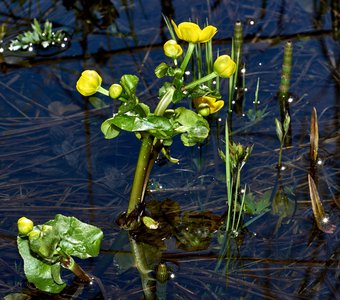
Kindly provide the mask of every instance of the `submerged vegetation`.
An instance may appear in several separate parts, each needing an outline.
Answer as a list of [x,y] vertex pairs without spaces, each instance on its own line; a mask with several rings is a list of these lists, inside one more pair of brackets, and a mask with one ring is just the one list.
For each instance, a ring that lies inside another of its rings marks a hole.
[[[9,256],[15,257],[15,268],[1,259],[0,263],[20,276],[25,273],[28,283],[11,281],[12,288],[3,293],[6,300],[22,297],[45,299],[70,298],[104,299],[125,298],[166,299],[170,296],[194,300],[198,297],[262,299],[320,296],[337,296],[338,241],[337,218],[339,206],[338,164],[337,160],[338,130],[328,124],[337,116],[338,104],[315,103],[295,87],[307,75],[300,61],[305,35],[266,37],[260,32],[266,30],[266,25],[254,35],[249,32],[254,20],[234,22],[232,39],[218,39],[226,26],[213,27],[214,18],[177,23],[172,13],[164,21],[169,33],[160,28],[163,41],[150,47],[139,45],[130,8],[118,9],[104,1],[86,7],[76,1],[74,5],[68,5],[66,9],[76,12],[80,35],[74,34],[72,40],[82,52],[82,65],[66,69],[51,78],[43,75],[38,89],[49,102],[46,106],[25,95],[25,104],[20,102],[22,93],[29,90],[25,80],[0,84],[9,96],[13,92],[20,100],[3,97],[5,119],[0,125],[3,132],[0,138],[9,153],[1,156],[1,199],[8,204],[1,224],[13,227],[17,219],[17,233],[7,230],[0,231],[2,237],[19,248]],[[33,22],[32,31],[16,34],[16,41],[12,40],[13,30],[7,21],[2,23],[0,44],[27,51],[16,56],[7,48],[0,53],[1,65],[5,71],[13,67],[29,73],[28,66],[38,69],[40,63],[47,65],[50,58],[28,55],[33,44],[47,47],[70,37],[61,31],[53,32],[51,21],[40,25],[36,18]],[[124,41],[122,49],[112,51],[105,48],[103,40],[95,55],[90,53],[96,47],[93,43],[104,29],[109,40],[113,37]],[[335,54],[322,68],[330,67],[335,88],[340,87]],[[265,55],[257,62],[258,40],[271,43],[269,59]],[[333,13],[330,38],[337,38],[338,29],[335,4],[328,4]],[[73,60],[72,54],[66,58],[50,53],[63,66]],[[329,6],[325,4],[315,19],[321,22]],[[15,137],[22,137],[24,146],[14,151]],[[128,24],[116,22],[124,11]],[[11,212],[13,203],[20,203],[20,210]],[[44,151],[53,146],[53,158]],[[74,93],[74,88],[82,95],[81,99]],[[50,184],[50,192],[46,190],[45,182]],[[120,62],[113,60],[118,52]],[[62,269],[73,271],[73,277]],[[30,160],[31,152],[38,157]],[[13,194],[13,187],[20,189]]]

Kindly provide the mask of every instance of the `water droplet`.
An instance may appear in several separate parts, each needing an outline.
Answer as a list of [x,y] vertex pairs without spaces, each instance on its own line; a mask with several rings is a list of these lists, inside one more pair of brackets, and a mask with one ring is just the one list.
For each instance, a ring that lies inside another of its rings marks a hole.
[[65,48],[66,46],[65,42],[64,44],[63,42],[61,45],[62,48]]
[[243,112],[242,117],[245,117],[245,113],[244,114]]
[[66,37],[65,36],[64,41],[67,41],[69,39]]
[[28,49],[29,52],[32,52],[34,50],[32,46],[31,45]]
[[4,51],[4,49],[2,48],[0,48],[0,53],[3,53]]
[[260,63],[257,65],[262,66],[262,62],[258,62]]
[[216,81],[215,80],[211,83],[214,85],[216,85]]
[[185,75],[190,75],[190,71],[185,71]]
[[235,104],[236,103],[234,99],[232,102],[232,104]]
[[242,195],[245,191],[245,189],[241,189],[240,192]]
[[239,71],[243,74],[246,73],[246,68],[243,68]]
[[289,97],[287,101],[290,103],[292,103],[294,99],[292,98],[294,97]]
[[323,162],[320,158],[317,162],[318,165],[322,165],[323,163]]
[[324,224],[330,223],[329,222],[329,218],[326,216],[322,218],[321,222]]
[[248,88],[244,88],[245,93],[247,90],[248,92]]
[[171,279],[174,279],[175,278],[175,274],[173,273],[171,273],[170,276]]
[[280,170],[283,171],[287,168],[285,166],[281,166]]
[[222,120],[222,118],[218,118],[218,121],[221,122]]
[[247,23],[247,24],[251,26],[255,25],[255,20],[251,18],[248,18]]

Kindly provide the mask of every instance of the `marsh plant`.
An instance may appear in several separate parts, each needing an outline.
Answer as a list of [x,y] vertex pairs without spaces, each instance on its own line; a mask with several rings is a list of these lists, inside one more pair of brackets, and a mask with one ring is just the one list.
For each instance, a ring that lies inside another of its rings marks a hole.
[[[142,142],[137,162],[136,169],[125,220],[120,222],[121,226],[129,230],[133,229],[141,223],[134,217],[139,215],[140,204],[143,203],[150,173],[155,160],[161,151],[172,162],[169,150],[174,138],[178,135],[184,146],[190,147],[203,142],[208,136],[210,128],[206,117],[219,111],[225,103],[220,97],[218,89],[210,83],[218,77],[229,78],[236,71],[236,64],[228,55],[224,54],[214,59],[211,51],[206,51],[208,55],[207,60],[210,64],[207,68],[208,74],[202,74],[202,68],[196,79],[189,79],[184,75],[190,67],[189,61],[201,63],[202,59],[200,55],[205,49],[211,49],[211,40],[217,31],[216,27],[209,25],[201,29],[197,24],[190,22],[184,22],[177,25],[172,21],[173,29],[179,39],[186,42],[187,46],[183,49],[172,31],[172,39],[166,42],[163,48],[167,61],[160,63],[155,69],[155,76],[167,79],[160,88],[158,95],[158,105],[153,109],[141,100],[137,95],[139,78],[135,75],[127,74],[122,75],[119,80],[106,89],[102,85],[102,79],[96,70],[85,70],[77,83],[77,90],[84,96],[90,96],[98,92],[110,97],[118,104],[118,110],[100,126],[106,139],[116,138],[122,130],[133,133]],[[194,108],[190,108],[192,103]]]
[[92,225],[84,223],[74,217],[69,217],[58,214],[54,219],[40,225],[34,225],[33,221],[25,217],[21,217],[18,221],[18,233],[17,241],[19,252],[24,261],[24,270],[27,280],[40,290],[50,293],[59,293],[67,286],[62,278],[61,273],[62,268],[68,269],[76,275],[82,282],[87,283],[91,282],[92,278],[76,263],[73,257],[84,259],[97,256],[99,253],[103,233],[100,229]]
[[59,46],[65,48],[68,41],[68,37],[67,37],[65,32],[61,30],[55,31],[52,30],[53,25],[50,21],[46,20],[43,26],[41,26],[38,20],[34,19],[33,23],[31,24],[32,30],[24,32],[18,35],[15,39],[11,40],[9,48],[10,51],[26,50],[30,52],[34,50],[34,46],[39,46],[43,48],[46,48],[50,46]]

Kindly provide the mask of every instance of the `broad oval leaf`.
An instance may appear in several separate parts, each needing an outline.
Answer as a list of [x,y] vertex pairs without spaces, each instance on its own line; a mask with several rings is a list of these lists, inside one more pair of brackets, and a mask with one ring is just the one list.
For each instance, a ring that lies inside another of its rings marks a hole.
[[109,118],[103,122],[101,126],[101,130],[104,135],[106,139],[110,139],[114,138],[118,136],[120,132],[119,128],[115,126],[113,120],[115,118]]
[[53,226],[60,236],[61,240],[59,245],[63,252],[71,256],[75,256],[84,259],[90,257],[94,257],[99,254],[101,241],[103,237],[103,232],[99,228],[89,224],[81,222],[81,221],[74,217],[69,217],[60,214],[56,215],[54,220],[49,221],[47,224]]
[[62,282],[61,278],[57,283],[53,277],[57,277],[57,274],[53,274],[52,269],[52,265],[48,264],[32,255],[30,249],[28,240],[18,236],[17,241],[19,252],[24,261],[24,270],[26,277],[29,282],[33,284],[39,289],[43,291],[56,294],[61,292],[65,288],[66,284]]
[[136,90],[139,79],[137,76],[128,74],[126,74],[121,77],[120,83],[123,87],[125,91],[128,95],[130,98],[134,98],[136,93]]

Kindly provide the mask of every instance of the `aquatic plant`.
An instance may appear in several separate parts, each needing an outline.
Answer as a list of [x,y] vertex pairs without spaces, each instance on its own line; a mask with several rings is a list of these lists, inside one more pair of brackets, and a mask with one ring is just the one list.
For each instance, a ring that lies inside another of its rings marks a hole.
[[280,142],[279,156],[278,159],[278,169],[281,169],[282,167],[282,151],[284,146],[284,142],[287,135],[290,123],[290,117],[288,113],[287,113],[283,122],[283,124],[276,118],[275,117],[276,133],[278,138]]
[[[186,146],[192,146],[205,140],[209,133],[209,123],[202,117],[216,112],[221,109],[224,103],[218,96],[216,89],[211,89],[203,84],[217,77],[228,78],[236,71],[236,64],[226,53],[214,59],[210,58],[213,63],[213,67],[210,73],[190,82],[185,82],[189,79],[183,76],[190,60],[193,56],[195,46],[210,42],[217,30],[214,26],[209,25],[202,30],[196,23],[186,22],[177,25],[172,21],[177,36],[188,43],[186,51],[179,47],[174,37],[165,43],[163,48],[166,56],[172,58],[172,65],[164,61],[155,68],[155,75],[159,78],[165,77],[169,79],[159,88],[159,101],[153,112],[149,106],[138,98],[137,94],[138,77],[130,74],[125,74],[120,77],[119,84],[122,88],[121,93],[118,97],[114,97],[101,86],[101,78],[98,79],[96,71],[88,70],[84,71],[77,83],[77,89],[85,97],[97,92],[116,98],[119,105],[118,111],[101,125],[101,129],[106,139],[116,138],[122,130],[135,133],[136,137],[141,141],[141,145],[127,211],[125,228],[130,230],[139,225],[139,221],[135,222],[128,218],[133,211],[140,210],[140,204],[143,202],[149,176],[155,160],[161,151],[169,158],[169,149],[175,136],[180,135],[181,142]],[[185,99],[195,99],[194,104],[197,111],[176,105]],[[186,52],[178,68],[177,61],[182,56],[182,52]],[[131,215],[135,217],[139,213]]]
[[92,279],[75,261],[72,256],[84,259],[97,256],[99,253],[103,233],[100,229],[92,225],[84,223],[73,217],[69,217],[58,214],[55,218],[41,225],[34,225],[32,220],[22,216],[18,221],[18,228],[19,234],[17,238],[17,243],[20,254],[24,261],[24,270],[27,280],[42,291],[52,293],[59,293],[66,287],[66,283],[61,279],[61,267],[65,268],[73,272],[82,282],[89,283]]
[[33,31],[26,31],[18,35],[15,39],[11,40],[9,48],[10,51],[14,51],[23,50],[33,51],[33,45],[37,45],[46,48],[50,46],[58,45],[63,48],[66,47],[66,42],[67,44],[68,39],[64,31],[60,30],[54,32],[52,29],[52,24],[50,21],[46,20],[43,27],[40,24],[36,18],[31,25]]

